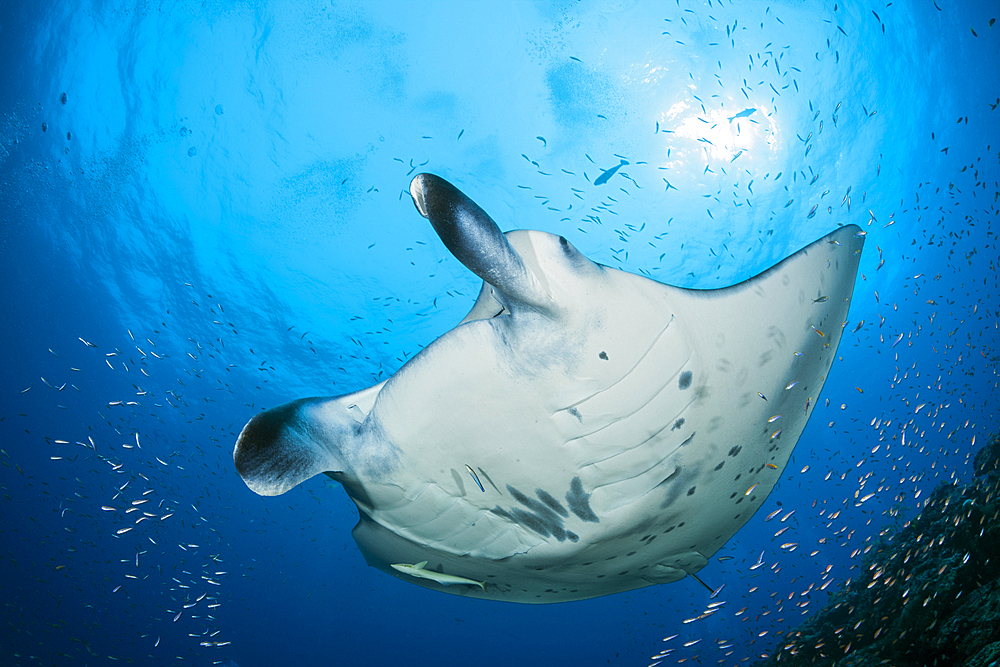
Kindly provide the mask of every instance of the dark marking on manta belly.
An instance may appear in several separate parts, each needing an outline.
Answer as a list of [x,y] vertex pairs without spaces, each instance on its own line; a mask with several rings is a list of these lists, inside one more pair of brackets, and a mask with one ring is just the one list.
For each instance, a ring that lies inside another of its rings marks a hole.
[[671,428],[671,431],[676,430],[680,428],[684,425],[685,421],[685,418],[681,418],[677,419]]
[[678,386],[680,390],[684,390],[689,388],[691,386],[692,382],[693,375],[691,371],[685,371],[679,376]]
[[515,507],[508,511],[498,506],[491,510],[495,514],[515,523],[519,524],[545,537],[551,536],[560,541],[569,540],[574,543],[580,539],[576,533],[565,529],[563,519],[569,517],[569,513],[564,506],[549,493],[542,489],[537,489],[536,494],[539,500],[532,499],[514,487],[507,485],[507,491],[524,509]]
[[589,504],[589,500],[590,494],[584,492],[581,481],[579,477],[574,477],[571,483],[570,491],[566,495],[566,500],[572,512],[583,521],[596,523],[600,520],[592,510]]
[[[688,470],[678,467],[671,475],[658,484],[656,488],[666,488],[666,493],[664,499],[661,503],[660,508],[664,509],[668,507],[680,497],[681,492],[686,490],[689,496],[694,492],[694,486],[687,488],[687,484],[697,479],[701,472],[701,468],[693,468]],[[670,481],[676,478],[676,481]]]
[[599,354],[599,358],[603,360],[609,360],[609,358],[606,352],[602,350]]
[[526,527],[545,537],[551,535],[560,541],[564,541],[566,538],[565,530],[561,525],[561,521],[557,523],[537,515],[518,508],[512,508],[511,513],[517,522]]
[[672,473],[662,480],[658,486],[659,486],[666,482],[672,481],[681,471],[681,467],[677,466]]
[[541,489],[536,489],[536,494],[541,501],[551,509],[561,516],[567,518],[569,514],[562,504],[547,492]]

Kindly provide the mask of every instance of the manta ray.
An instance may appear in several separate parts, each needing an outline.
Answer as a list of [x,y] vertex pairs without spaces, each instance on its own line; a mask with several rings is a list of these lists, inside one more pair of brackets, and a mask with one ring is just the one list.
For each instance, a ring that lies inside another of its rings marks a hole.
[[751,279],[723,289],[700,290],[675,287],[590,261],[563,236],[532,230],[502,231],[469,197],[437,175],[420,174],[411,181],[410,193],[419,213],[429,220],[447,249],[484,283],[468,316],[413,357],[386,381],[347,395],[303,398],[255,414],[241,431],[234,450],[235,467],[251,490],[266,497],[281,494],[320,473],[341,483],[360,514],[352,534],[368,564],[411,583],[463,596],[524,603],[550,603],[584,599],[693,577],[760,507],[779,478],[809,418],[833,362],[847,316],[865,235],[855,224],[841,227]]

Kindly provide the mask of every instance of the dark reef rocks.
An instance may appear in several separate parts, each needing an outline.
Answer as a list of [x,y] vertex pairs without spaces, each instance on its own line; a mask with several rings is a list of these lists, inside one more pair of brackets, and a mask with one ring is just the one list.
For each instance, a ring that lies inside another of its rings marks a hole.
[[977,452],[974,461],[974,475],[979,476],[986,475],[996,477],[1000,472],[1000,437],[995,436]]
[[773,666],[866,667],[1000,667],[1000,436],[994,434],[976,455],[974,463],[976,478],[969,485],[943,483],[936,487],[918,516],[894,532],[886,533],[865,558],[860,573],[832,596],[825,607],[800,626],[788,632],[771,653],[772,657],[756,663],[757,667]]

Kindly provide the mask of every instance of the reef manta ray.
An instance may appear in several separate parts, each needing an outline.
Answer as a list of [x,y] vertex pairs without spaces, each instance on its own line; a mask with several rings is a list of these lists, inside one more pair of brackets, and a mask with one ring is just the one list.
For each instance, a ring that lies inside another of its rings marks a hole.
[[681,289],[591,262],[562,236],[527,229],[503,233],[484,211],[450,183],[432,174],[419,174],[410,184],[413,202],[456,258],[484,281],[478,298],[467,317],[408,361],[387,381],[348,395],[299,399],[254,415],[239,435],[234,452],[235,466],[249,488],[261,495],[278,495],[322,472],[340,482],[360,512],[353,535],[368,564],[412,583],[463,596],[527,603],[548,603],[589,598],[682,579],[697,572],[751,518],[776,483],[810,415],[835,356],[847,315],[865,235],[855,225],[842,227],[747,281],[720,290]]

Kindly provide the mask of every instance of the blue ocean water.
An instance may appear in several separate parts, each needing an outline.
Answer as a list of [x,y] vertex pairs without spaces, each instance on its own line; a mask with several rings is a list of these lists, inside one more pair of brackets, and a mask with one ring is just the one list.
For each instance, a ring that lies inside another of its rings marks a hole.
[[[0,427],[2,663],[13,665],[193,664],[284,665],[355,664],[739,664],[781,651],[782,638],[852,577],[879,534],[915,515],[936,483],[971,480],[971,455],[998,427],[997,221],[1000,64],[996,3],[611,2],[528,3],[78,2],[9,3],[0,10],[0,300]],[[726,604],[705,616],[708,592],[690,580],[574,603],[530,606],[474,600],[419,588],[366,566],[350,535],[358,512],[339,485],[317,477],[275,499],[255,496],[233,469],[232,445],[252,414],[297,397],[345,393],[379,382],[466,315],[481,282],[449,254],[408,197],[408,181],[421,170],[445,175],[478,202],[504,230],[527,227],[564,235],[592,260],[683,287],[718,288],[750,277],[841,225],[856,224],[868,233],[849,318],[830,378],[782,479],[754,518],[699,573]],[[604,184],[597,177],[626,161]]]

